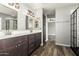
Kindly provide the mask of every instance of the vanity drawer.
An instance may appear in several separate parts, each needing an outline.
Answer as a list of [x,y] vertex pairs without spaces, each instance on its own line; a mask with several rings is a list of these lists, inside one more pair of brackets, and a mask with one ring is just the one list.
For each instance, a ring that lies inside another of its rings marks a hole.
[[[1,42],[0,45],[0,49],[3,48],[7,48],[18,44],[19,43],[23,42],[24,40],[24,38],[15,37],[13,38],[8,38],[1,41],[0,42]],[[1,47],[1,45],[2,45],[2,46]]]
[[29,49],[34,48],[35,44],[36,43],[33,43],[29,44]]
[[10,47],[3,49],[0,50],[0,56],[12,56],[17,55],[17,47],[15,46],[11,46],[13,47]]
[[29,35],[29,44],[33,43],[34,41],[35,43],[35,38],[34,33],[33,35]]
[[35,33],[36,37],[40,37],[41,35],[41,33],[37,33],[36,35]]
[[8,56],[6,55],[12,56],[16,56],[25,55],[29,55],[27,54],[28,52],[27,53],[28,47],[28,41],[27,36],[21,36],[17,37],[9,38],[1,40],[0,41],[0,55],[3,56]]
[[31,54],[35,49],[35,43],[31,43],[30,45],[29,43],[29,54]]

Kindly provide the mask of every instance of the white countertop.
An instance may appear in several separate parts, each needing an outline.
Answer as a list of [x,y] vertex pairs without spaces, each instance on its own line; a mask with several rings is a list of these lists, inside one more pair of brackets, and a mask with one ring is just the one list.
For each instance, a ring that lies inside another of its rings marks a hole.
[[[10,32],[13,34],[9,35],[3,35],[0,31],[0,40],[3,39],[15,37],[26,35],[28,35],[37,33],[41,32],[41,30],[35,31],[37,30],[33,30],[31,33],[28,29],[28,31],[16,31]],[[2,34],[2,35],[1,36],[1,34]]]

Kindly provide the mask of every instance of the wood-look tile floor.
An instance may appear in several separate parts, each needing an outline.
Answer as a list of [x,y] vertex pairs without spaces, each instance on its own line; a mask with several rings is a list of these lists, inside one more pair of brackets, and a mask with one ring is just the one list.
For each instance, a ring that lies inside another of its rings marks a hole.
[[32,56],[75,56],[74,52],[68,47],[55,45],[55,42],[53,41],[48,41],[45,46],[42,46],[40,47],[32,53]]

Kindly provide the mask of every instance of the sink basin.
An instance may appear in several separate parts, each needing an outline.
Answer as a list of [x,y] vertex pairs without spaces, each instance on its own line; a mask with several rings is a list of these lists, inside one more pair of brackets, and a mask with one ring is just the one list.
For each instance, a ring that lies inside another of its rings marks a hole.
[[29,34],[31,32],[28,30],[24,31],[13,31],[12,33],[13,35],[18,34],[25,34],[23,33]]
[[5,35],[11,35],[11,32],[6,32]]

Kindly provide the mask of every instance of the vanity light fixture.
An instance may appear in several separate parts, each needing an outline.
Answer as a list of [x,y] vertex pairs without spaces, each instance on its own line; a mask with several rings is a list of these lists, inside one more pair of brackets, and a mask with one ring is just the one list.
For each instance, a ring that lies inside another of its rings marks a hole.
[[11,6],[14,6],[14,3],[7,3]]
[[35,17],[33,12],[30,10],[28,10],[27,15],[34,17]]
[[7,4],[17,9],[21,8],[20,7],[19,3],[9,3]]
[[15,8],[19,9],[20,8],[19,3],[15,3]]

